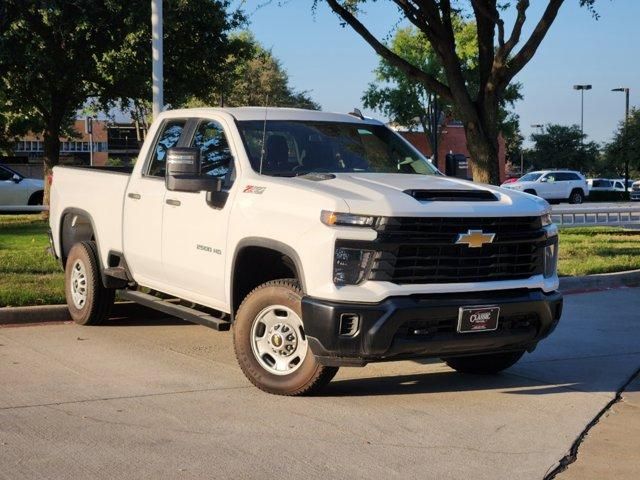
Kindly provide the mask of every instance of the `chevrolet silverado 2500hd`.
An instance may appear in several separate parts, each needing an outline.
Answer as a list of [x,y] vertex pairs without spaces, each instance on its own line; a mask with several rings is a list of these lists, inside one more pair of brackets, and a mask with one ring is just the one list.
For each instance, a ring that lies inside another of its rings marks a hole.
[[290,109],[231,108],[175,110],[162,113],[152,126],[132,171],[106,167],[55,167],[51,195],[50,222],[53,249],[65,269],[67,304],[77,324],[99,324],[107,316],[117,289],[123,297],[191,321],[219,329],[232,328],[236,357],[247,378],[262,390],[291,396],[311,392],[330,381],[338,367],[417,357],[440,357],[456,371],[491,374],[509,367],[555,329],[562,312],[562,296],[557,290],[557,227],[551,223],[548,203],[532,195],[442,176],[413,146],[379,122],[350,115]]

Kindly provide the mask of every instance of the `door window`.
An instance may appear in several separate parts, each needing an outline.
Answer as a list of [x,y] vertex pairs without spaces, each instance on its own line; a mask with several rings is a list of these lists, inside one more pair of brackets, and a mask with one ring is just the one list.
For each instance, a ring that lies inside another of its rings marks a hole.
[[229,149],[229,145],[222,127],[219,123],[213,120],[207,120],[200,123],[195,133],[191,146],[200,148],[201,154],[201,173],[225,179],[225,186],[230,186],[233,180],[234,166],[233,157]]
[[166,121],[162,126],[155,145],[153,151],[149,166],[147,175],[157,177],[164,177],[166,168],[166,154],[168,149],[174,147],[178,144],[186,123],[184,119]]

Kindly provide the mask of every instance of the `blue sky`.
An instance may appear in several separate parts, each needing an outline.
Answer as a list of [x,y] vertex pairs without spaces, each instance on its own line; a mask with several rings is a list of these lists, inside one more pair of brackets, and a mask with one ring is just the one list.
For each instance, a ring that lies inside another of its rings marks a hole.
[[[631,105],[639,105],[640,91],[640,29],[636,26],[640,15],[640,0],[597,0],[596,7],[601,19],[595,20],[587,10],[578,6],[578,0],[567,0],[534,58],[515,79],[523,84],[524,100],[516,104],[515,110],[520,115],[522,132],[528,137],[532,130],[530,125],[541,123],[580,124],[580,96],[571,86],[575,84],[593,84],[593,89],[585,93],[585,133],[598,142],[608,141],[624,113],[624,94],[610,92],[611,88],[622,86],[631,87]],[[312,0],[274,1],[263,8],[264,0],[246,0],[243,8],[250,16],[250,28],[258,39],[282,61],[295,88],[308,91],[324,110],[345,112],[360,106],[362,93],[373,77],[372,71],[379,62],[374,52],[360,37],[348,28],[341,28],[338,18],[320,1],[316,13],[311,12]],[[396,8],[383,0],[368,6],[363,19],[372,31],[380,37],[388,36],[398,22],[399,17]],[[547,1],[534,0],[529,10],[527,24],[531,29]],[[363,109],[366,115],[381,116]]]

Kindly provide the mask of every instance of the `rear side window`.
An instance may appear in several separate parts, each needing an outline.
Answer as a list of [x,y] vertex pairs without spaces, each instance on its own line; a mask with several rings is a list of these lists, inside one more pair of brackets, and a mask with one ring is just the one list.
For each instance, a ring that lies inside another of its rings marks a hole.
[[5,168],[0,168],[0,181],[4,181],[11,180],[13,176],[13,173],[8,170],[3,169]]
[[607,188],[611,187],[611,182],[607,180],[594,180],[593,183],[593,187],[598,188]]
[[161,130],[157,138],[150,161],[147,175],[155,177],[164,177],[166,168],[166,154],[168,149],[177,146],[184,129],[186,122],[184,119],[168,120],[162,125]]

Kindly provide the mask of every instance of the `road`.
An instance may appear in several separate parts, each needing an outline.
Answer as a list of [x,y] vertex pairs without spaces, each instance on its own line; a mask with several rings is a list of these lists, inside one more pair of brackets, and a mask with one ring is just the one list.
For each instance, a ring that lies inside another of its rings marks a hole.
[[327,479],[336,478],[461,479],[541,479],[567,451],[576,437],[640,365],[640,289],[620,289],[567,296],[564,318],[553,336],[509,371],[495,377],[477,377],[458,374],[436,361],[409,361],[372,365],[362,369],[344,369],[321,397],[285,398],[264,394],[249,385],[235,363],[229,334],[175,321],[134,319],[113,320],[103,327],[83,327],[67,324],[0,328],[0,478],[9,480],[32,479],[174,479],[230,478]]

